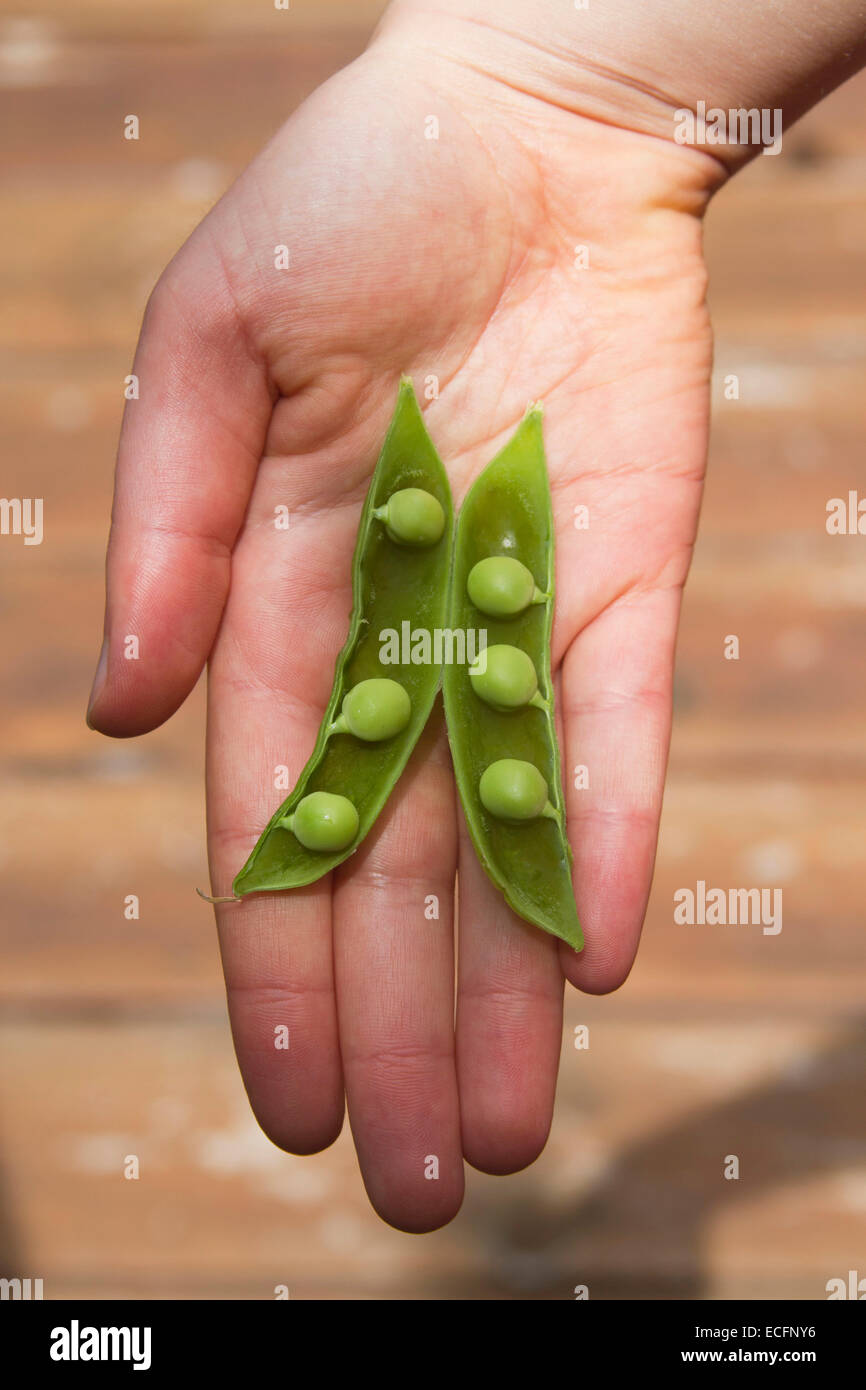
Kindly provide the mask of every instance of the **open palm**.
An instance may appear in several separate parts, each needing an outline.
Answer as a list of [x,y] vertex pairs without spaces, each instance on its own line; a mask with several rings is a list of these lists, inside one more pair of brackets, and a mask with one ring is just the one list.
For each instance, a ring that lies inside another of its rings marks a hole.
[[[636,948],[651,879],[670,723],[672,663],[679,603],[697,520],[706,442],[710,353],[698,219],[705,203],[703,157],[628,130],[600,125],[497,85],[478,73],[377,46],[312,96],[209,215],[166,271],[149,304],[135,365],[141,392],[124,417],[109,560],[106,669],[90,711],[94,726],[116,736],[153,729],[181,704],[209,657],[209,827],[213,892],[224,893],[284,792],[274,782],[281,765],[292,785],[312,748],[351,610],[350,561],[358,517],[402,372],[412,375],[458,502],[533,400],[542,399],[557,528],[557,600],[553,649],[577,901],[588,945],[580,956],[516,918],[482,874],[461,823],[439,706],[394,795],[360,851],[326,880],[290,894],[261,894],[218,910],[235,1045],[252,1105],[268,1136],[291,1152],[311,1152],[330,1144],[341,1129],[345,1094],[368,1194],[382,1217],[405,1230],[431,1230],[455,1214],[463,1192],[463,1158],[490,1172],[512,1172],[538,1155],[549,1128],[560,1043],[563,974],[588,991],[612,990],[626,977]],[[459,986],[455,1029],[451,922],[459,871]],[[139,661],[123,660],[124,636],[139,636]],[[440,919],[428,922],[422,905],[436,893]],[[280,1026],[289,1027],[289,1049],[274,1047]]]

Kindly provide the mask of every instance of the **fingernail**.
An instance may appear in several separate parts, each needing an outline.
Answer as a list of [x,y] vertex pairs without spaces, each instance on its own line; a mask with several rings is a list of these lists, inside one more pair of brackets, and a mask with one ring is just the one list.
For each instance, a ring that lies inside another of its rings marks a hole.
[[86,722],[90,729],[94,727],[91,721],[91,714],[94,706],[97,702],[104,686],[107,671],[108,645],[107,639],[103,639],[102,646],[87,707]]

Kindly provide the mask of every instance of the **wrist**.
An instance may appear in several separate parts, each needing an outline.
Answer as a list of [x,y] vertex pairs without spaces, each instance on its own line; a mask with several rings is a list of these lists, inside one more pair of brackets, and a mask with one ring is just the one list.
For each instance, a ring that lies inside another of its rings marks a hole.
[[810,107],[866,63],[866,0],[844,0],[823,9],[809,0],[782,0],[773,6],[743,6],[740,0],[715,0],[713,6],[696,6],[693,0],[499,0],[492,12],[485,0],[394,0],[376,34],[383,43],[411,41],[444,60],[464,65],[513,90],[591,120],[700,149],[725,171],[734,171],[769,145],[778,150],[783,132]]

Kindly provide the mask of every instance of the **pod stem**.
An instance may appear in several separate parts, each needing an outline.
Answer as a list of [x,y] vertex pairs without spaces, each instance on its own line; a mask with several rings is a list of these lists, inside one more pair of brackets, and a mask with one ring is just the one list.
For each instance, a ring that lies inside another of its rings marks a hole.
[[550,600],[551,595],[542,591],[536,586],[531,601],[532,606],[546,603]]
[[275,823],[278,827],[283,828],[293,833],[294,821],[294,813],[282,817]]
[[549,709],[549,702],[541,695],[540,691],[537,690],[529,702],[530,705],[547,713]]
[[196,892],[200,898],[211,904],[221,904],[242,901],[241,896],[233,894],[226,896],[213,896],[206,894],[197,887]]
[[561,824],[561,818],[560,813],[549,800],[541,812],[542,817],[554,820],[557,824]]
[[349,731],[344,715],[340,714],[337,719],[332,722],[327,731],[329,736],[338,733],[348,733]]

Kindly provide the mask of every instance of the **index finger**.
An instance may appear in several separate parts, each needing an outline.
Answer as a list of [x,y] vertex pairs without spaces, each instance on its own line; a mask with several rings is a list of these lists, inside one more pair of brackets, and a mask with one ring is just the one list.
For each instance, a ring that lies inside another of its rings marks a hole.
[[146,310],[128,391],[137,393],[127,401],[119,445],[111,532],[108,546],[104,642],[88,712],[90,726],[115,736],[133,736],[158,726],[179,707],[197,680],[213,644],[228,590],[232,547],[241,526],[273,409],[266,368],[247,339],[216,255],[190,242],[158,283]]

